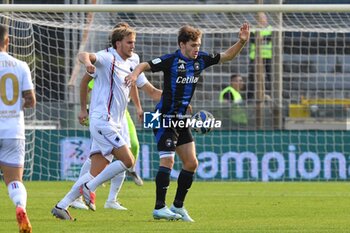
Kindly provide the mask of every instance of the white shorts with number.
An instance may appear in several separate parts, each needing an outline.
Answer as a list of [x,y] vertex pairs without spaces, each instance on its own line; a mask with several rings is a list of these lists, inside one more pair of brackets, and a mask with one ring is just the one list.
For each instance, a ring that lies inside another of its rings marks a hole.
[[114,157],[111,153],[114,147],[117,149],[127,144],[126,143],[121,134],[119,129],[113,125],[109,121],[102,119],[90,119],[90,132],[92,140],[90,155],[97,153],[101,153],[107,160],[111,162]]
[[14,167],[23,167],[24,165],[25,153],[25,140],[23,139],[0,139],[0,164],[5,166]]

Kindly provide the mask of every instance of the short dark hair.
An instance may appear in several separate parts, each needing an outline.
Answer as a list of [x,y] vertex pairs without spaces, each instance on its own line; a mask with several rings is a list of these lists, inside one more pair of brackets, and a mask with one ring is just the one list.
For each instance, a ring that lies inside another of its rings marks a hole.
[[238,77],[243,77],[241,75],[237,74],[232,74],[230,78],[231,82],[234,81],[236,81]]
[[5,42],[5,40],[8,36],[8,30],[7,26],[0,24],[0,47],[3,47]]
[[180,45],[180,41],[181,42],[185,43],[191,40],[194,41],[202,37],[202,32],[200,29],[196,28],[193,27],[189,25],[185,25],[179,29],[178,36],[178,45]]

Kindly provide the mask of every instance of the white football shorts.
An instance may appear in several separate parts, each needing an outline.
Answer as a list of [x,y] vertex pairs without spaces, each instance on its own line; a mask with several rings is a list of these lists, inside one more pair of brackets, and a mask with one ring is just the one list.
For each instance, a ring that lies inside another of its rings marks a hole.
[[14,167],[23,167],[24,165],[25,153],[25,140],[23,139],[0,139],[0,164],[5,166]]
[[119,129],[108,121],[103,119],[92,118],[90,121],[90,133],[92,141],[90,155],[97,153],[101,153],[110,163],[114,157],[111,153],[114,147],[117,149],[127,144],[126,143],[121,134]]

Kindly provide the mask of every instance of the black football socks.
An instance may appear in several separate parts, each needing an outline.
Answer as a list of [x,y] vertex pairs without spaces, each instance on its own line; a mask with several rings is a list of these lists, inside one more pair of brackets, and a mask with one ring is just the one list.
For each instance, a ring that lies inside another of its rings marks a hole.
[[155,179],[156,185],[156,198],[155,209],[160,209],[166,206],[165,201],[167,190],[169,186],[170,182],[170,177],[171,169],[170,169],[166,167],[160,166],[158,172],[156,176],[156,181]]
[[187,193],[192,184],[194,175],[194,172],[187,171],[183,169],[182,169],[179,175],[178,180],[178,185],[176,194],[175,198],[174,203],[173,203],[176,208],[180,208],[183,207],[183,203]]

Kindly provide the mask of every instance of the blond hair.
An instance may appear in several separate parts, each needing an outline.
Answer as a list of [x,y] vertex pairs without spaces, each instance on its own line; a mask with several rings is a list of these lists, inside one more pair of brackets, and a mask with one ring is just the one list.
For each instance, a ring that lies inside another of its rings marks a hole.
[[124,38],[129,36],[132,35],[136,36],[136,31],[126,23],[122,22],[122,23],[117,24],[113,30],[111,35],[110,38],[111,43],[114,49],[115,48],[116,50],[116,42],[118,41],[122,41]]

